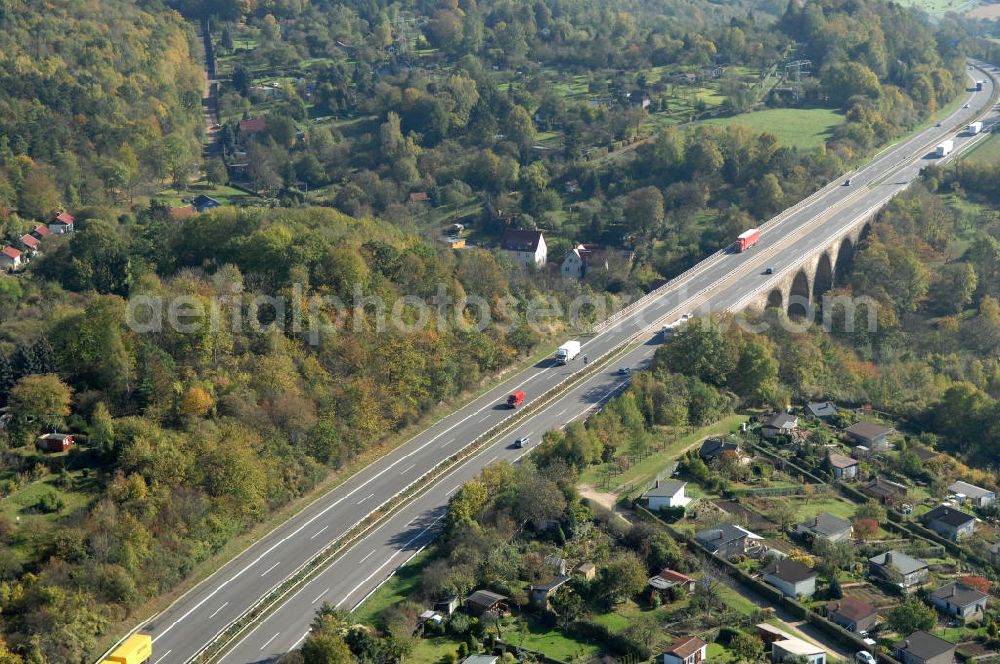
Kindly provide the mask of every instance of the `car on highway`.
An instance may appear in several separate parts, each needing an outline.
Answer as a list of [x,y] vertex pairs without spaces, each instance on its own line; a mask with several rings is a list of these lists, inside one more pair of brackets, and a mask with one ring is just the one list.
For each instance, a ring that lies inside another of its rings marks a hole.
[[631,373],[631,368],[627,366],[623,366],[618,368],[618,375],[623,376],[629,376]]
[[687,321],[694,317],[692,312],[688,312],[684,314],[683,314],[680,320],[683,321],[681,322]]
[[518,449],[522,449],[526,447],[529,441],[529,436],[525,435],[518,438],[513,442],[513,447]]
[[670,336],[674,331],[674,324],[666,324],[662,326],[661,330],[661,334],[665,337]]
[[847,178],[844,183],[844,186],[851,186],[852,184],[852,178]]
[[962,107],[965,109],[971,108],[970,107],[970,105],[968,104],[966,104]]
[[764,270],[764,274],[766,275],[770,275],[774,274],[774,268],[769,266]]
[[937,122],[935,125],[935,127],[940,127],[942,126],[940,122]]

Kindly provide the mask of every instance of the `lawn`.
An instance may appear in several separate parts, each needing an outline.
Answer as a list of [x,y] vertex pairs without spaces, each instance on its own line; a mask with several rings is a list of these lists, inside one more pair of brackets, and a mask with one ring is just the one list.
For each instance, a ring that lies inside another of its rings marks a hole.
[[784,145],[808,149],[820,147],[832,133],[833,129],[843,123],[845,117],[837,110],[821,108],[810,109],[771,109],[746,113],[731,117],[706,120],[705,123],[723,126],[739,124],[747,126],[756,132],[772,132]]
[[429,560],[429,551],[424,551],[399,570],[354,612],[359,622],[373,624],[377,623],[379,615],[388,608],[415,595],[419,587],[424,566]]
[[[741,423],[747,420],[747,416],[733,415],[696,430],[669,442],[660,450],[643,459],[622,473],[611,477],[610,482],[616,487],[612,490],[619,493],[626,485],[642,491],[656,476],[660,472],[671,462],[676,460],[686,448],[693,446],[705,438],[715,435],[730,433],[738,430]],[[600,486],[605,480],[609,464],[588,467],[580,476],[580,483]]]
[[802,521],[815,516],[823,512],[827,512],[841,519],[850,520],[857,506],[853,503],[847,501],[834,496],[823,496],[814,498],[808,501],[802,501],[798,503],[798,510],[796,516],[796,521]]
[[971,163],[992,164],[1000,163],[1000,134],[994,134],[982,141],[969,152],[965,153],[961,158]]
[[202,183],[194,184],[183,190],[178,190],[171,187],[161,191],[154,197],[164,201],[168,206],[179,207],[186,204],[182,199],[186,198],[190,200],[199,195],[204,194],[216,199],[223,205],[249,205],[262,202],[261,198],[255,195],[239,189],[225,185],[212,186]]
[[580,659],[588,660],[594,657],[599,653],[600,649],[597,645],[582,642],[568,637],[554,629],[544,629],[532,622],[519,621],[513,625],[508,627],[503,634],[504,640],[513,645],[544,653],[547,657],[564,662]]

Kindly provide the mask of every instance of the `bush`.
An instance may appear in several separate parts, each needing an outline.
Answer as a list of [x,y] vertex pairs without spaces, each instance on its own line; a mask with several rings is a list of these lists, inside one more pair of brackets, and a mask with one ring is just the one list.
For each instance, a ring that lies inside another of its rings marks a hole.
[[64,500],[53,491],[47,491],[41,495],[35,506],[39,511],[45,514],[55,513],[61,511],[65,506]]

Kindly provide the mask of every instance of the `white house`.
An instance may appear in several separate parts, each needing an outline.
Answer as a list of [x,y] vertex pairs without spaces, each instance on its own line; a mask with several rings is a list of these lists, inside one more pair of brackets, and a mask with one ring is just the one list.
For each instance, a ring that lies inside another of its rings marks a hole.
[[657,480],[653,487],[643,495],[648,501],[648,509],[652,511],[656,511],[663,508],[669,508],[684,507],[691,502],[691,498],[685,496],[685,488],[687,483],[674,480]]
[[5,246],[0,252],[0,269],[8,269],[13,270],[19,268],[22,262],[22,252],[10,246]]
[[793,637],[776,641],[772,645],[772,662],[777,664],[784,661],[789,657],[804,657],[809,664],[825,664],[827,652],[819,647],[800,639]]
[[662,664],[698,664],[707,659],[707,643],[698,637],[692,636],[672,644],[668,650],[662,655]]
[[74,216],[67,212],[63,212],[56,216],[54,220],[48,223],[48,229],[54,234],[72,233],[75,229],[75,220]]
[[960,498],[961,501],[969,500],[975,507],[984,508],[992,504],[996,498],[996,492],[961,481],[957,481],[948,487],[951,492]]
[[786,596],[791,598],[812,596],[815,592],[817,575],[812,569],[790,558],[782,558],[768,565],[763,571],[763,578],[765,582],[779,589]]
[[542,232],[529,230],[507,228],[504,233],[501,243],[502,250],[510,257],[513,262],[529,267],[543,267],[547,261],[547,247]]

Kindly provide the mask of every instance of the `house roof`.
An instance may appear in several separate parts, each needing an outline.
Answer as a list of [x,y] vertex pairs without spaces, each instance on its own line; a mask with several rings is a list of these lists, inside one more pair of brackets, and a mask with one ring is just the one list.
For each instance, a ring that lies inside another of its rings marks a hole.
[[842,599],[828,602],[827,609],[829,614],[837,614],[852,622],[857,622],[869,617],[879,611],[876,607],[860,599],[851,597],[845,597]]
[[961,481],[957,481],[947,488],[953,493],[959,494],[959,493],[971,498],[981,498],[995,495],[996,492],[986,489]]
[[39,436],[39,440],[54,440],[63,441],[72,439],[72,434],[48,433],[43,435]]
[[168,216],[175,221],[180,221],[194,215],[197,211],[194,206],[188,205],[190,206],[173,207],[168,210]]
[[790,638],[777,641],[772,645],[778,647],[788,653],[806,657],[827,652],[822,648],[798,638],[792,637]]
[[566,575],[560,575],[545,584],[530,585],[531,590],[535,590],[549,592],[558,588],[570,580],[570,577]]
[[265,118],[250,118],[239,121],[239,131],[242,133],[253,134],[263,132],[266,128],[266,122]]
[[52,231],[49,230],[48,227],[42,224],[39,224],[31,231],[41,237],[48,237],[52,235]]
[[877,477],[863,487],[866,492],[880,496],[892,496],[900,493],[904,493],[908,490],[904,485]]
[[812,402],[808,403],[805,410],[810,415],[821,418],[836,415],[838,411],[835,405],[829,401],[824,402]]
[[816,576],[815,571],[799,562],[788,558],[782,558],[767,566],[763,571],[766,576],[772,576],[789,583],[796,583],[807,580]]
[[858,422],[847,428],[846,432],[857,438],[869,441],[894,433],[894,429],[881,424],[869,422]]
[[913,633],[904,639],[894,643],[894,647],[924,661],[954,651],[956,645],[947,641],[921,630]]
[[667,653],[675,656],[680,659],[684,660],[707,645],[705,641],[695,635],[681,640],[671,645],[667,651]]
[[205,194],[201,194],[193,199],[192,204],[195,208],[200,208],[206,206],[221,206],[221,203],[217,200]]
[[32,249],[37,249],[39,245],[38,239],[33,236],[29,234],[25,234],[20,237],[19,241],[26,246]]
[[712,528],[708,528],[697,532],[695,536],[697,540],[707,547],[715,546],[717,547],[722,545],[749,537],[760,540],[759,536],[737,525],[726,523],[722,523]]
[[926,461],[938,457],[938,452],[918,445],[911,445],[908,449],[922,461]]
[[938,588],[931,594],[932,598],[938,599],[946,601],[955,606],[963,607],[978,604],[988,599],[988,595],[965,585],[959,582],[955,581]]
[[763,423],[764,426],[782,429],[789,428],[794,428],[797,424],[797,417],[789,413],[783,412],[776,412],[769,416]]
[[873,557],[868,561],[882,567],[891,567],[897,570],[900,574],[906,575],[928,567],[927,563],[923,561],[896,550],[892,550]]
[[738,451],[738,444],[713,438],[709,438],[703,442],[699,450],[699,455],[704,458],[713,458],[720,455],[724,452],[729,451]]
[[10,246],[5,246],[0,252],[2,254],[12,259],[18,259],[22,254],[22,252]]
[[427,192],[421,192],[413,192],[409,194],[409,198],[410,202],[427,202],[430,200]]
[[540,231],[520,229],[513,229],[509,228],[505,230],[501,243],[502,249],[510,251],[529,252],[533,252],[537,250],[544,234]]
[[462,664],[496,664],[500,657],[494,655],[476,654],[469,656],[463,660]]
[[477,590],[467,598],[467,603],[471,605],[479,607],[485,610],[508,598],[504,596],[487,590]]
[[64,211],[59,214],[55,218],[54,222],[66,225],[72,225],[75,221],[75,217],[69,213]]
[[674,480],[657,480],[654,486],[645,493],[645,497],[671,497],[675,495],[685,487],[687,483],[682,481]]
[[975,520],[973,516],[961,511],[944,505],[940,505],[925,514],[923,518],[927,521],[940,521],[954,527],[960,527],[969,523]]
[[803,528],[815,534],[826,536],[831,536],[843,533],[852,527],[852,523],[828,513],[824,512],[800,524]]
[[669,569],[664,569],[657,573],[657,576],[665,580],[679,584],[689,583],[693,581],[691,578],[675,570]]
[[829,461],[833,467],[842,469],[857,465],[858,461],[850,457],[837,453],[830,453],[828,456]]

